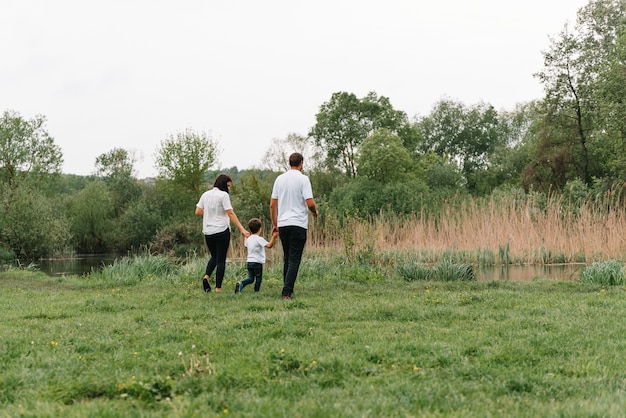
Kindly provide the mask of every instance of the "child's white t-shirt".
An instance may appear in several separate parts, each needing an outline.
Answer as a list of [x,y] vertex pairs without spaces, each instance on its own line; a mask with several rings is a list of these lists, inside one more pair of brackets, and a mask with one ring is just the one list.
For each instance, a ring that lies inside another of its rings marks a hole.
[[263,264],[266,260],[265,247],[268,243],[268,241],[260,235],[252,234],[245,240],[245,245],[248,250],[247,258],[247,262],[255,262]]

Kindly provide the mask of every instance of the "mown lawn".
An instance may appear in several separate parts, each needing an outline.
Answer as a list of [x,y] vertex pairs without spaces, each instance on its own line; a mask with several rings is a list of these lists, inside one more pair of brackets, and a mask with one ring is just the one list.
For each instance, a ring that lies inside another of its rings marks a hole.
[[232,292],[233,279],[229,277],[222,293],[204,294],[193,273],[153,277],[131,283],[79,277],[51,278],[40,273],[13,271],[0,273],[0,363],[0,416],[131,417],[205,417],[210,416],[267,417],[369,417],[606,416],[623,416],[626,409],[626,293],[624,287],[603,288],[571,281],[537,280],[529,282],[406,282],[391,274],[329,276],[322,265],[304,267],[293,301],[282,301],[277,271],[268,270],[261,294],[253,294],[251,286],[238,296]]

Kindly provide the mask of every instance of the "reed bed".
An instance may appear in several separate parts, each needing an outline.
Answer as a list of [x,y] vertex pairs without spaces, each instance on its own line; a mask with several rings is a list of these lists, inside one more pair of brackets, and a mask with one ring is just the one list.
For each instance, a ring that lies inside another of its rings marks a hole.
[[489,264],[524,264],[587,263],[609,259],[624,259],[626,252],[626,212],[624,208],[609,208],[591,204],[584,204],[575,208],[568,207],[560,199],[553,199],[542,202],[534,199],[494,198],[485,200],[468,198],[459,205],[449,205],[444,207],[439,214],[415,214],[400,216],[382,214],[372,219],[363,219],[356,217],[343,218],[341,222],[329,214],[324,221],[313,222],[310,229],[309,251],[334,254],[341,253],[350,256],[370,252],[379,254],[393,251],[412,255],[430,262],[441,261],[453,253],[463,254],[462,261]]

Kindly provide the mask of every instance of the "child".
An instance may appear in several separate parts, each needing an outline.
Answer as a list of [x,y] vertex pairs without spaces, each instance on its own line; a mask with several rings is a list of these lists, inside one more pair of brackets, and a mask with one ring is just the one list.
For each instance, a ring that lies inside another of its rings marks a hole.
[[255,282],[254,291],[259,293],[262,280],[262,275],[263,265],[266,260],[265,248],[272,248],[278,235],[277,231],[273,233],[269,242],[264,239],[260,234],[262,229],[262,223],[258,218],[254,218],[249,221],[248,225],[251,235],[245,241],[245,245],[248,250],[247,261],[247,267],[248,277],[244,280],[235,284],[235,294],[240,293],[246,285]]

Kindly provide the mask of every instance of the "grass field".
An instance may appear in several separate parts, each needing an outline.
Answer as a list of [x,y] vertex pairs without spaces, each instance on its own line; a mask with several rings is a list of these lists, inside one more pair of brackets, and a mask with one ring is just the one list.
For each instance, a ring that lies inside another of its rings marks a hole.
[[40,273],[11,270],[0,274],[0,363],[0,417],[196,417],[219,416],[254,417],[376,417],[623,416],[626,409],[626,320],[626,294],[624,286],[603,287],[574,281],[536,280],[524,283],[503,281],[405,281],[392,271],[307,260],[303,265],[293,300],[280,299],[280,271],[268,267],[260,295],[247,288],[237,296],[232,291],[235,278],[244,275],[243,265],[229,265],[224,292],[203,294],[199,280],[202,262],[183,267],[159,265],[110,269],[90,277],[50,278]]

